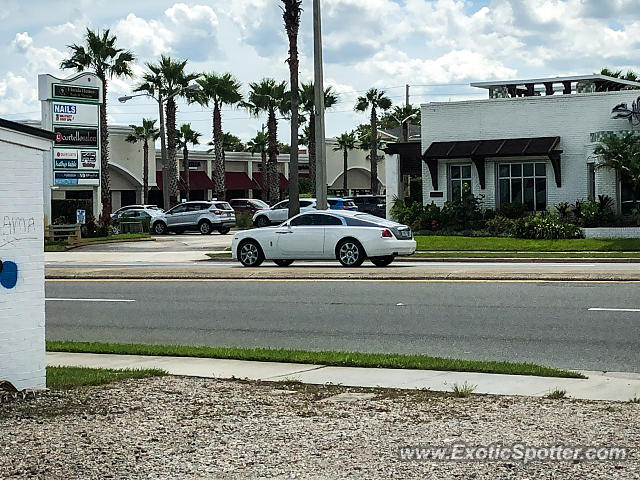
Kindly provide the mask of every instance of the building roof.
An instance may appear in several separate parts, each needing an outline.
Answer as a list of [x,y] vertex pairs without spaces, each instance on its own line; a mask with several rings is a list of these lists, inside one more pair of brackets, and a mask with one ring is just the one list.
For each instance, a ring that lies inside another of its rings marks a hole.
[[[473,87],[488,89],[492,89],[500,87],[517,87],[519,90],[526,91],[529,84],[531,91],[565,91],[565,93],[571,93],[570,89],[575,90],[575,85],[579,82],[593,82],[596,86],[596,91],[618,91],[626,87],[632,87],[640,89],[640,82],[636,82],[608,76],[600,74],[569,76],[527,79],[522,79],[498,81],[478,82],[474,82],[470,84]],[[555,90],[547,90],[548,85],[552,86]]]
[[[421,137],[421,125],[408,124],[408,141],[419,141]],[[391,129],[380,129],[380,132],[386,134],[386,135],[395,139],[402,139],[402,128],[399,126]]]
[[53,132],[22,123],[15,122],[8,120],[0,118],[0,127],[22,133],[42,138],[48,140],[55,141],[57,135]]

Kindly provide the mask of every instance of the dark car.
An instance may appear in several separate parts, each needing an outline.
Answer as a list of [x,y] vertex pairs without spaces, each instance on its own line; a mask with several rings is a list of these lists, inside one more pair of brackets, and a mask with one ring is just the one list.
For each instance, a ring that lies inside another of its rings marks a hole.
[[257,199],[244,199],[232,199],[228,202],[234,210],[236,214],[242,213],[243,214],[247,214],[253,216],[254,213],[260,210],[269,208],[269,205],[265,202],[261,200]]
[[352,198],[352,200],[360,212],[365,212],[382,218],[386,218],[386,197],[383,195],[363,195]]

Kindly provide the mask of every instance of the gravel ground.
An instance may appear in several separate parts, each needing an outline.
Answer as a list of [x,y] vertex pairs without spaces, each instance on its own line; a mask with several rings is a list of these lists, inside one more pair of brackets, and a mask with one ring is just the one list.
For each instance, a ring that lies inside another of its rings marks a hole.
[[[231,479],[286,478],[323,479],[355,478],[512,479],[640,479],[640,404],[486,396],[459,398],[437,393],[307,386],[293,383],[272,384],[173,377],[162,377],[47,393],[34,400],[0,404],[0,478],[83,479]],[[630,447],[627,461],[536,461],[525,465],[517,461],[469,462],[402,461],[398,449],[405,445],[446,445],[462,441],[470,445],[526,443],[532,445],[616,445]]]

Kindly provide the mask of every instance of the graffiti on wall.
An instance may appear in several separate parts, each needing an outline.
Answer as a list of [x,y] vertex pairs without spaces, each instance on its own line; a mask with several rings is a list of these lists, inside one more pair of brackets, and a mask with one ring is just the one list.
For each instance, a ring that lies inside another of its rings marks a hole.
[[13,261],[7,260],[7,249],[19,247],[21,242],[28,240],[36,240],[39,238],[37,229],[38,229],[35,217],[28,217],[4,215],[0,217],[0,287],[7,289],[11,289],[15,288],[18,278],[18,265]]

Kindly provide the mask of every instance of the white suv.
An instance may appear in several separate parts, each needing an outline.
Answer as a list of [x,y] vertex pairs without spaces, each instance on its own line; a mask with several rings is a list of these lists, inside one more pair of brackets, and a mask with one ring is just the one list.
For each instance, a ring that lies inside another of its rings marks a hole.
[[[278,225],[284,222],[288,219],[288,208],[289,200],[284,200],[267,209],[263,209],[256,212],[253,217],[253,222],[256,227],[265,227],[274,224]],[[315,209],[316,203],[316,199],[300,199],[300,212],[302,212]]]
[[228,233],[231,227],[235,226],[236,222],[235,213],[232,207],[227,202],[221,201],[189,201],[175,206],[152,220],[152,231],[157,234],[163,234],[169,231],[173,231],[177,233],[182,233],[187,230],[196,230],[203,234],[211,234],[215,229],[222,234]]

